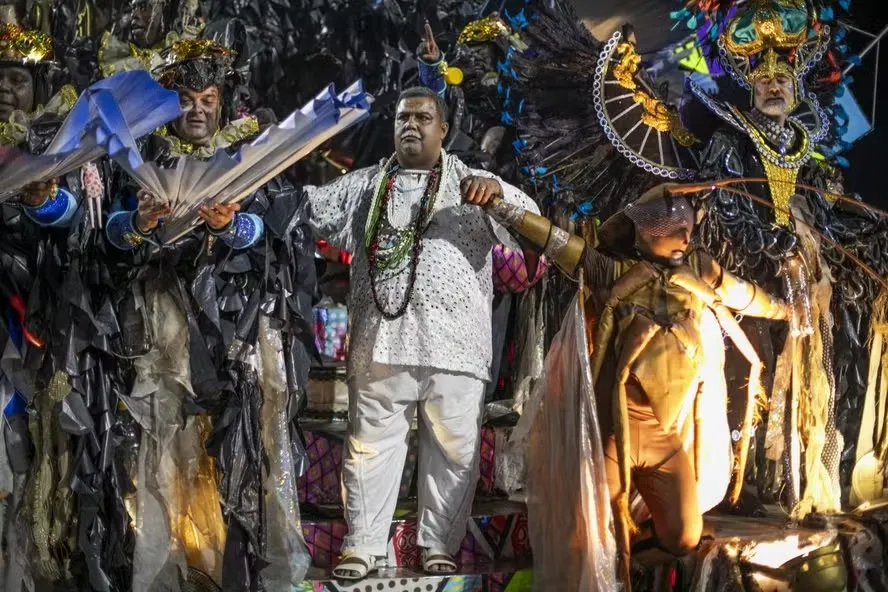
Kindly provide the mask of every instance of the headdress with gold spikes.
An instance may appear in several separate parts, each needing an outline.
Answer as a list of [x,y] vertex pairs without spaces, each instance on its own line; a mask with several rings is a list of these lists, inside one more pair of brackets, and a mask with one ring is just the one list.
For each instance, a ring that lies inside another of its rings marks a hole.
[[722,65],[733,78],[746,89],[751,90],[756,80],[781,74],[787,75],[796,81],[796,93],[800,91],[805,76],[823,56],[829,39],[829,28],[825,26],[816,27],[816,15],[810,12],[804,0],[751,0],[749,7],[731,20],[719,38],[719,49]]
[[[456,58],[462,67],[474,69],[473,60],[470,56],[478,48],[488,47],[490,43],[499,44],[508,44],[520,51],[524,51],[527,47],[521,41],[517,34],[498,13],[494,12],[485,17],[469,22],[461,31],[457,39],[457,45]],[[449,86],[458,86],[463,82],[463,69],[442,64],[440,70]],[[486,63],[486,59],[481,60]]]
[[495,13],[485,17],[471,22],[466,25],[460,33],[457,42],[458,44],[475,43],[483,43],[502,38],[508,37],[511,33],[510,29],[502,19]]
[[17,65],[30,66],[52,62],[54,55],[51,41],[48,35],[36,30],[26,30],[16,24],[5,24],[0,26],[0,63],[13,63]]
[[161,84],[170,88],[187,88],[195,90],[203,90],[212,85],[223,86],[233,73],[232,67],[235,55],[231,49],[211,39],[184,39],[174,43],[164,54],[164,65],[154,70]]

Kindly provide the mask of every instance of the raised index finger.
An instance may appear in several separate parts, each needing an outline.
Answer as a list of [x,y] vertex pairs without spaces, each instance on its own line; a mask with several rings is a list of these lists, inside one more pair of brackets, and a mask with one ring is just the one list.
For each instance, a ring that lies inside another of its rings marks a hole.
[[430,23],[426,22],[424,27],[425,31],[425,39],[428,44],[434,43],[434,35]]

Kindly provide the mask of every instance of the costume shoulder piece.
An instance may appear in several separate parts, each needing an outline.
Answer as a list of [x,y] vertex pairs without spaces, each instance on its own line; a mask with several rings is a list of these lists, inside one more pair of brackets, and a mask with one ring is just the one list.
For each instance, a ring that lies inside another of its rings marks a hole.
[[683,124],[676,109],[660,100],[644,74],[635,46],[622,38],[622,33],[618,31],[613,34],[600,53],[593,83],[595,109],[607,137],[618,150],[634,164],[653,174],[671,179],[682,180],[692,178],[695,174],[696,157],[693,150],[698,141]]
[[152,71],[164,65],[164,52],[175,43],[183,39],[192,39],[197,37],[199,30],[188,30],[182,37],[176,32],[169,32],[159,46],[150,48],[140,48],[131,42],[122,41],[110,31],[104,33],[98,51],[98,64],[103,76],[108,77],[120,72],[136,70],[145,70]]
[[20,111],[14,111],[6,122],[0,121],[0,145],[9,146],[19,145],[29,140],[29,135],[35,128],[35,124],[50,120],[58,125],[53,126],[49,139],[53,136],[62,121],[76,102],[78,95],[74,87],[70,85],[65,85],[52,97],[46,105],[39,105],[32,113],[24,113]]
[[216,132],[210,142],[205,145],[196,145],[183,140],[170,133],[166,126],[162,127],[154,134],[166,147],[164,158],[174,158],[184,156],[190,156],[201,159],[210,158],[217,150],[230,148],[244,141],[250,140],[258,134],[260,130],[257,119],[252,116],[246,116],[230,123]]
[[799,139],[796,149],[785,154],[780,153],[769,146],[760,129],[761,125],[757,124],[753,117],[733,104],[722,101],[708,93],[695,83],[691,81],[690,86],[693,95],[721,120],[751,139],[755,145],[758,153],[764,158],[776,165],[789,168],[798,168],[808,163],[812,156],[816,142],[823,138],[824,130],[829,128],[825,118],[815,117],[813,126],[811,120],[795,116],[788,117],[789,126],[798,134]]
[[522,27],[522,38],[529,48],[521,53],[513,51],[507,59],[502,82],[507,121],[513,122],[518,137],[513,145],[529,182],[533,185],[539,201],[559,203],[581,215],[593,213],[606,217],[620,210],[627,195],[637,195],[664,178],[677,180],[694,178],[697,166],[694,148],[696,140],[682,125],[677,110],[663,101],[646,75],[633,45],[616,32],[605,44],[597,41],[577,17],[569,0],[557,0],[550,6],[539,6],[534,13],[511,18],[513,28]]

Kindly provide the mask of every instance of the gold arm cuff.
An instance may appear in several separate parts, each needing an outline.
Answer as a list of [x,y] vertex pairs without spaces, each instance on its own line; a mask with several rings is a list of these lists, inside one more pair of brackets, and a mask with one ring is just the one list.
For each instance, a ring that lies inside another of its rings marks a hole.
[[[578,266],[585,248],[585,241],[578,236],[570,235],[563,230],[555,226],[546,218],[524,210],[520,217],[512,216],[509,225],[512,230],[538,248],[543,249],[551,261],[562,271],[568,275],[573,276]],[[499,198],[495,198],[489,203],[488,208],[492,212],[503,211],[503,201]]]

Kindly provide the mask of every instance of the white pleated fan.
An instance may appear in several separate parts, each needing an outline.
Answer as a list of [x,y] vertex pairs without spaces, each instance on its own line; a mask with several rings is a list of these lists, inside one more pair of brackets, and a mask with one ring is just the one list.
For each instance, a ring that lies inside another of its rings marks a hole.
[[270,127],[255,139],[231,155],[221,148],[210,159],[202,160],[186,156],[179,157],[171,167],[165,168],[153,162],[144,161],[132,138],[121,136],[111,151],[112,158],[125,169],[142,188],[170,205],[173,213],[166,218],[161,237],[163,242],[171,242],[186,234],[199,223],[198,210],[201,205],[216,203],[238,203],[332,137],[350,127],[368,115],[372,97],[363,92],[362,85],[359,80],[338,96],[333,86],[329,86],[313,100],[278,124]]

